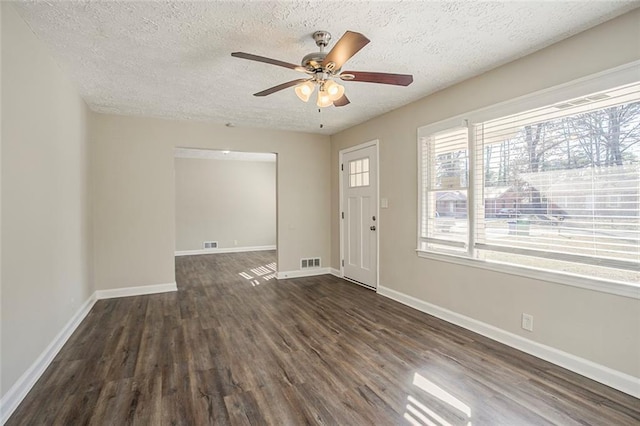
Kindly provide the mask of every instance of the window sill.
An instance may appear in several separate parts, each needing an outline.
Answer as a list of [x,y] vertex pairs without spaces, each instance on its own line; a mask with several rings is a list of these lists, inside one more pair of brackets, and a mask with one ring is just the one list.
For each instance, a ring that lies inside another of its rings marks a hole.
[[490,262],[459,255],[437,253],[418,249],[416,250],[418,257],[439,261],[457,264],[465,266],[489,270],[522,277],[581,288],[636,299],[640,299],[640,286],[620,282],[600,280],[591,278],[536,269],[513,265]]

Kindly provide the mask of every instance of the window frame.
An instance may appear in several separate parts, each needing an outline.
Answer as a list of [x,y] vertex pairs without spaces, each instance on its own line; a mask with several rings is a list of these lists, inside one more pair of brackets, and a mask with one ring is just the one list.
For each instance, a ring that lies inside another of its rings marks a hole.
[[[461,114],[447,119],[417,128],[417,167],[418,167],[416,252],[418,257],[506,273],[513,275],[582,288],[639,299],[640,299],[640,285],[617,281],[612,281],[563,272],[507,263],[489,262],[475,257],[475,237],[477,179],[476,172],[476,148],[475,127],[484,122],[546,106],[624,85],[638,82],[638,72],[640,61],[635,61],[624,65],[563,84],[512,99],[480,109]],[[422,238],[423,176],[422,143],[423,139],[460,127],[467,127],[469,148],[468,153],[470,159],[469,168],[467,202],[468,239],[466,251],[430,250]]]

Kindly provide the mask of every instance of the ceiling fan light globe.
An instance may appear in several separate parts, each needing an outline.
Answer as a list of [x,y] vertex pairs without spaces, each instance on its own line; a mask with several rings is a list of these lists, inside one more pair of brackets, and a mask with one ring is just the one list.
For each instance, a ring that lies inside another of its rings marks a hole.
[[337,89],[335,81],[329,80],[324,83],[324,90],[331,96],[335,95],[335,92],[336,94],[338,89]]
[[294,90],[295,90],[296,95],[303,101],[307,103],[310,98],[311,94],[312,94],[314,89],[314,85],[310,82],[306,82],[296,86]]
[[340,99],[344,94],[345,90],[343,86],[333,81],[328,81],[330,82],[325,83],[325,89],[329,96],[332,101],[334,101]]
[[333,102],[331,98],[327,92],[323,90],[322,91],[318,91],[317,106],[323,108],[323,107],[327,107],[333,104]]

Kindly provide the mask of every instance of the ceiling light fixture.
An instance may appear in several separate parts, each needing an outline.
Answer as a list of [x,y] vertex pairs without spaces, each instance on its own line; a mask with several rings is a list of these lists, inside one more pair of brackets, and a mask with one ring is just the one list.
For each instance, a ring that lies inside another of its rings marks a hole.
[[230,54],[234,57],[275,65],[307,74],[307,78],[301,78],[277,85],[265,90],[255,93],[254,96],[263,97],[294,86],[295,93],[304,102],[308,102],[316,86],[318,86],[317,105],[322,108],[332,105],[342,107],[350,104],[343,86],[333,80],[352,81],[403,86],[407,86],[413,82],[413,76],[408,74],[397,74],[374,72],[348,71],[342,72],[342,65],[369,43],[369,39],[357,32],[347,31],[329,51],[324,52],[331,39],[331,33],[321,30],[313,33],[312,37],[319,50],[305,55],[299,65],[244,52],[234,52]]
[[314,79],[314,78],[303,83],[296,85],[294,89],[297,96],[304,102],[308,102],[315,89],[316,84],[318,86],[317,105],[319,107],[327,107],[333,105],[333,102],[341,98],[344,94],[345,90],[343,86],[331,80]]

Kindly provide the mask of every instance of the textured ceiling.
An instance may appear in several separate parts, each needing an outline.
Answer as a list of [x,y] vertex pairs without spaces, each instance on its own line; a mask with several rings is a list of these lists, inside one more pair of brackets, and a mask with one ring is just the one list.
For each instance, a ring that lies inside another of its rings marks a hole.
[[[331,134],[416,100],[438,90],[535,51],[637,7],[639,3],[631,1],[499,1],[495,2],[407,1],[380,2],[332,1],[131,2],[76,2],[16,2],[16,8],[38,37],[46,43],[63,68],[71,75],[81,95],[93,111],[183,119],[206,120],[238,126],[269,128]],[[347,29],[363,33],[372,41],[347,63],[344,69],[414,74],[414,82],[409,88],[353,82],[344,82],[351,104],[341,108],[323,108],[321,114],[313,102],[302,103],[291,88],[260,99],[252,94],[280,83],[305,76],[293,70],[231,57],[230,52],[242,51],[298,64],[304,55],[317,50],[311,35],[316,29],[332,32],[334,43]]]

